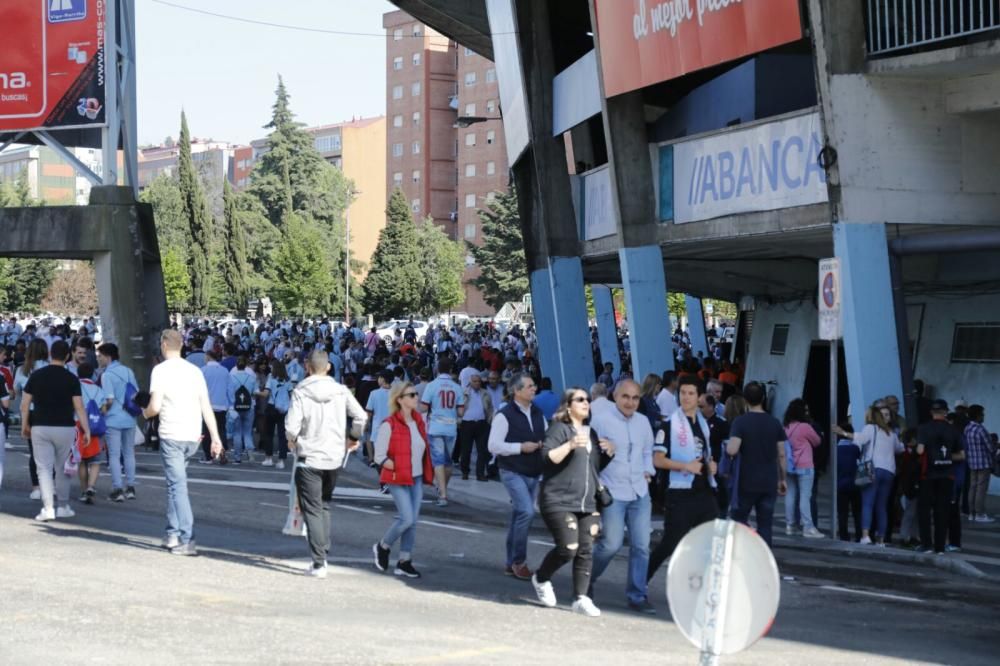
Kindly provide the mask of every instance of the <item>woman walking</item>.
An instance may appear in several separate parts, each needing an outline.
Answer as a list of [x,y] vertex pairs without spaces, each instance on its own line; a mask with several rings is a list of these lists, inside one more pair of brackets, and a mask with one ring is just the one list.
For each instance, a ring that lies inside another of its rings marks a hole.
[[587,392],[581,388],[570,388],[564,392],[561,402],[546,433],[542,448],[543,464],[543,477],[540,488],[539,509],[556,545],[546,556],[531,580],[539,600],[545,606],[554,608],[557,599],[550,579],[558,569],[572,560],[573,566],[574,612],[593,617],[599,616],[600,612],[588,595],[591,574],[593,542],[600,530],[600,516],[596,500],[600,487],[597,474],[612,460],[615,446],[607,440],[599,439],[589,426],[590,402]]
[[[793,535],[799,533],[808,538],[823,538],[824,534],[815,527],[811,506],[811,500],[815,473],[813,450],[821,444],[821,438],[809,422],[808,409],[804,400],[798,397],[789,403],[784,416],[784,424],[786,436],[786,449],[788,490],[785,499],[786,525],[786,534]],[[797,508],[801,523],[795,520]]]
[[389,415],[378,428],[374,448],[374,460],[381,467],[380,481],[387,486],[397,508],[398,515],[381,540],[373,545],[376,568],[380,571],[388,570],[391,549],[397,540],[401,540],[400,554],[393,574],[418,579],[422,576],[412,565],[412,555],[423,493],[423,484],[433,484],[433,469],[424,420],[416,410],[420,397],[410,381],[401,381],[392,386],[389,396]]
[[[861,448],[860,464],[871,462],[874,468],[874,479],[862,491],[862,533],[861,544],[869,544],[873,543],[872,532],[877,545],[884,546],[884,536],[888,527],[888,506],[893,481],[896,471],[895,456],[903,452],[904,447],[890,424],[891,413],[884,401],[878,400],[866,412],[866,426],[858,433],[849,433],[838,426],[834,426],[834,432],[843,437],[852,439],[855,445]],[[872,531],[873,521],[876,527]]]
[[[24,389],[32,373],[47,366],[49,352],[47,343],[42,338],[33,338],[25,351],[25,361],[16,371],[14,382],[14,399],[23,402]],[[32,487],[30,499],[41,499],[37,468],[33,453],[33,443],[31,437],[25,437],[29,448],[29,471]]]
[[[101,454],[105,447],[101,437],[93,435],[84,439],[81,426],[77,443],[81,459],[78,468],[78,472],[81,488],[80,502],[93,505],[100,471]],[[93,381],[94,366],[87,362],[83,362],[77,368],[77,376],[81,385],[81,400],[85,408],[92,400],[103,415],[107,410],[105,391]]]
[[[266,416],[266,429],[262,436],[263,445],[265,456],[263,466],[273,466],[279,469],[284,469],[288,453],[286,435],[284,427],[284,419],[290,404],[290,394],[293,387],[287,373],[286,368],[282,361],[278,359],[273,359],[270,364],[270,374],[261,395],[267,399]],[[275,439],[277,439],[277,452],[275,448]]]

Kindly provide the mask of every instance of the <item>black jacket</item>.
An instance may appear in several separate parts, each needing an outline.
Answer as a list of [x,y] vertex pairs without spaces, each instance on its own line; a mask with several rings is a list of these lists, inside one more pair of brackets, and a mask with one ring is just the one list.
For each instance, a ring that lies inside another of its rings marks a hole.
[[542,513],[565,511],[569,512],[592,513],[597,511],[595,496],[599,486],[598,473],[611,461],[611,457],[599,448],[597,433],[591,428],[590,433],[592,445],[589,453],[584,447],[572,450],[560,464],[553,463],[548,456],[549,451],[557,448],[575,436],[575,431],[572,425],[554,421],[549,426],[542,446],[543,474],[539,499],[539,508]]

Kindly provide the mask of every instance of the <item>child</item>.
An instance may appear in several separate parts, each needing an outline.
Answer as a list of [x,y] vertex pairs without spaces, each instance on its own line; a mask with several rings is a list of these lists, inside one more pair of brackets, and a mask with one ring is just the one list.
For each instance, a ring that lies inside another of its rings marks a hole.
[[916,548],[920,546],[918,527],[918,502],[922,464],[921,457],[916,452],[916,429],[909,429],[904,431],[901,437],[905,447],[904,453],[900,456],[899,472],[899,486],[901,490],[901,502],[904,510],[899,534],[902,545]]

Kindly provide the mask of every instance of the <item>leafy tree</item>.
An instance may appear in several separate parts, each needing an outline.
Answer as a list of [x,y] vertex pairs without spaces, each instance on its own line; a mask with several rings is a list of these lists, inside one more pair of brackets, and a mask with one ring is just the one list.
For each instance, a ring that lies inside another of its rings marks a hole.
[[57,271],[49,287],[41,301],[41,309],[51,312],[91,316],[98,312],[98,297],[94,269],[89,261],[75,261],[68,270],[61,270]]
[[162,173],[148,185],[139,195],[140,201],[151,205],[153,209],[159,247],[162,254],[169,249],[177,250],[183,258],[189,253],[190,226],[185,211],[183,198],[177,179]]
[[[6,285],[3,298],[6,302],[5,308],[17,311],[21,310],[36,311],[40,308],[42,297],[48,289],[54,277],[57,262],[54,260],[29,258],[0,259],[0,288]],[[34,199],[31,194],[27,170],[22,170],[13,182],[7,181],[0,183],[0,207],[27,207],[43,205],[41,201]]]
[[686,300],[684,294],[673,292],[668,292],[667,296],[668,310],[670,315],[676,318],[679,323],[682,317],[686,316],[687,310]]
[[11,297],[9,291],[14,286],[13,273],[13,268],[11,260],[6,258],[0,258],[0,311],[7,311],[11,310]]
[[212,231],[213,224],[209,214],[203,190],[191,157],[190,136],[185,113],[182,110],[179,146],[179,185],[185,213],[190,230],[189,263],[192,290],[191,305],[194,312],[203,313],[208,311],[211,291],[211,260],[213,236]]
[[167,305],[168,309],[175,312],[185,310],[191,298],[191,288],[189,275],[184,258],[178,248],[171,246],[161,257],[161,264]]
[[428,314],[446,311],[462,303],[465,297],[463,281],[464,269],[464,254],[462,244],[451,240],[441,228],[428,218],[417,228],[417,241],[424,254],[420,266],[423,277],[421,296],[416,308],[418,312]]
[[234,205],[244,228],[247,250],[248,274],[248,288],[251,293],[265,294],[270,291],[271,260],[282,239],[282,234],[270,221],[262,204],[255,196],[246,192],[238,192],[234,198]]
[[411,215],[409,203],[401,190],[397,188],[391,195],[387,209],[387,225],[380,231],[379,240],[372,258],[371,268],[364,282],[364,310],[379,318],[388,317],[400,317],[413,313],[420,303],[423,291],[426,253],[419,243],[418,232]]
[[279,306],[284,312],[302,315],[328,312],[331,306],[330,295],[333,291],[333,274],[328,255],[321,251],[324,243],[320,232],[313,226],[308,225],[295,214],[290,214],[285,217],[282,243],[278,246],[272,261],[273,275],[273,289]]
[[238,314],[245,310],[250,293],[247,277],[248,272],[247,257],[247,243],[241,217],[236,204],[236,197],[230,186],[226,180],[223,191],[225,226],[224,236],[226,253],[225,275],[228,299],[232,309]]
[[481,270],[480,276],[471,281],[482,293],[485,301],[497,310],[510,301],[519,301],[529,290],[529,284],[516,194],[513,189],[505,193],[498,193],[487,207],[478,211],[482,224],[483,245],[468,243],[469,250]]

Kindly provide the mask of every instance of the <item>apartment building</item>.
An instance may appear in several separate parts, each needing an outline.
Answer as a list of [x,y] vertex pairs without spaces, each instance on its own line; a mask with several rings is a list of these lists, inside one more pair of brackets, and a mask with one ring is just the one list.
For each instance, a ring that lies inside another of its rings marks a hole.
[[[78,174],[71,165],[54,150],[46,146],[11,146],[0,154],[0,182],[15,182],[23,171],[26,175],[29,189],[33,198],[41,200],[50,205],[83,205],[88,203],[91,184],[86,178]],[[69,148],[70,152],[81,162],[99,176],[102,172],[101,150],[89,148]]]

